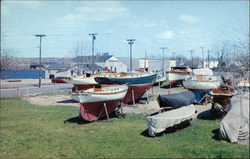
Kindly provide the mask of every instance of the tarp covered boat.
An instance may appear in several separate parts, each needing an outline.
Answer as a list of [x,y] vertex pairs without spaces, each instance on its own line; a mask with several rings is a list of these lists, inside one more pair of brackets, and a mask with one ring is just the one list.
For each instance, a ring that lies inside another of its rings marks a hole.
[[158,102],[161,108],[162,107],[170,107],[174,109],[184,106],[189,105],[194,103],[195,96],[193,92],[191,91],[187,91],[178,93],[173,94],[161,95],[158,96]]
[[127,93],[128,87],[127,85],[119,85],[117,86],[112,86],[101,88],[93,88],[83,91],[79,93],[74,93],[72,94],[74,99],[79,100],[79,101],[81,105],[80,110],[80,114],[83,119],[89,121],[93,121],[97,120],[102,117],[106,116],[115,110],[121,102]]
[[156,134],[164,131],[165,129],[189,120],[193,119],[195,112],[195,108],[193,104],[190,105],[168,111],[152,116],[147,117],[148,134],[151,136],[155,136]]
[[231,100],[231,104],[229,110],[227,114],[223,119],[220,124],[219,133],[219,137],[222,139],[228,140],[233,143],[236,143],[249,144],[249,94],[247,93],[248,94],[234,96]]

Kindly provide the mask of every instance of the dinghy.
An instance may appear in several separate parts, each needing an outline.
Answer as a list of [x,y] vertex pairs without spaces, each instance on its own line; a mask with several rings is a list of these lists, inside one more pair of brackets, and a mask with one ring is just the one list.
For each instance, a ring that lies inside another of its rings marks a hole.
[[126,85],[118,85],[116,86],[112,86],[95,88],[91,88],[84,91],[79,92],[75,92],[71,94],[72,98],[80,102],[80,114],[83,119],[89,121],[94,121],[105,116],[107,116],[116,109],[121,102],[121,101],[125,96],[129,87]]
[[159,114],[147,117],[148,134],[153,137],[154,136],[158,133],[163,132],[165,129],[189,120],[193,119],[193,118],[195,114],[195,108],[193,104],[186,106],[176,109],[175,109],[161,113],[159,113]]

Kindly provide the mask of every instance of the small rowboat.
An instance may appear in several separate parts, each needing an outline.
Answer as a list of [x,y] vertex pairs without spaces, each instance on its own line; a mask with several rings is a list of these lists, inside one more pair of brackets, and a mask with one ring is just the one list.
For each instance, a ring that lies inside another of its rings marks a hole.
[[148,133],[150,136],[154,136],[158,133],[163,132],[165,129],[189,120],[193,119],[193,118],[195,114],[195,108],[193,104],[186,106],[176,109],[157,114],[157,115],[147,117]]
[[129,87],[126,85],[118,85],[116,86],[112,86],[100,88],[91,88],[87,90],[79,92],[75,92],[71,93],[72,98],[80,102],[81,107],[80,108],[80,114],[83,119],[89,121],[94,121],[105,116],[107,116],[116,109],[121,102],[121,101],[125,96]]

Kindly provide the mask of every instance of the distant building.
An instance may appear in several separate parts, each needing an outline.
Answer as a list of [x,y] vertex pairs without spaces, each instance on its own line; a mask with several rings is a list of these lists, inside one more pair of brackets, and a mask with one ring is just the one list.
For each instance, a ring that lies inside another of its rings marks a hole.
[[92,56],[80,56],[74,59],[75,64],[79,65],[80,64],[91,64],[94,59],[94,64],[95,64],[103,68],[112,72],[127,72],[127,66],[114,56],[113,55],[109,55],[109,53],[101,53],[103,54],[98,54],[92,58]]
[[208,63],[208,61],[204,61],[204,67],[207,68],[211,68],[209,69],[216,68],[217,68],[219,64],[219,62],[220,61],[214,59],[210,60]]
[[[148,68],[149,71],[161,71],[163,66],[163,60],[159,59],[149,58],[140,58],[139,61],[139,67],[140,69],[147,68]],[[171,67],[175,67],[176,65],[176,61],[174,60],[165,59],[164,62],[164,70],[167,71],[171,70]]]

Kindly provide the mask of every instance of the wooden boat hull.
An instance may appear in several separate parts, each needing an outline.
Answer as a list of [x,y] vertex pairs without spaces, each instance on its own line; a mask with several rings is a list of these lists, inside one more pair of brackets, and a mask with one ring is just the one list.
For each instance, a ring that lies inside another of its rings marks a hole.
[[129,84],[127,85],[135,84],[152,83],[154,83],[156,78],[156,76],[157,74],[144,75],[142,74],[137,74],[135,75],[134,75],[130,77],[116,77],[118,78],[112,77],[95,77],[95,81],[100,84]]
[[218,88],[220,86],[220,82],[219,80],[217,81],[204,81],[188,80],[184,80],[186,81],[182,81],[184,88],[191,90],[209,90]]
[[127,93],[122,101],[125,104],[129,103],[133,101],[133,93],[134,95],[134,99],[135,101],[139,99],[144,95],[146,91],[152,87],[153,83],[148,83],[144,84],[134,84],[128,85],[128,89]]
[[172,72],[167,72],[166,74],[167,80],[168,80],[170,85],[176,85],[182,81],[187,79],[191,77],[190,76],[188,72],[178,72],[170,71]]
[[101,118],[106,117],[106,111],[105,113],[104,103],[106,103],[107,113],[109,114],[113,112],[120,104],[121,100],[114,100],[110,101],[95,102],[87,103],[81,103],[80,106],[80,115],[84,120],[89,121],[95,121]]
[[87,103],[108,101],[115,100],[122,100],[125,96],[127,94],[128,86],[126,85],[120,85],[118,86],[112,86],[101,88],[94,88],[79,92],[73,92],[70,94],[73,99],[81,103]]

